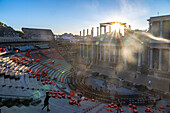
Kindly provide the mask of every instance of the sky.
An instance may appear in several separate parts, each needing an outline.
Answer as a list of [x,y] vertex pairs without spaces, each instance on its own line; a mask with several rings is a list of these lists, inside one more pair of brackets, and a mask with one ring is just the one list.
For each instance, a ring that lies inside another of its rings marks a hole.
[[68,33],[79,34],[80,30],[87,29],[91,29],[92,26],[96,32],[96,27],[99,26],[99,23],[106,22],[110,22],[117,21],[127,23],[127,25],[131,25],[132,29],[139,29],[143,30],[148,29],[148,23],[147,19],[154,16],[158,16],[158,11],[160,15],[170,15],[170,0],[0,0],[0,21],[12,27],[16,30],[21,30],[22,27],[37,28],[45,28],[52,29],[54,34],[61,34],[66,32]]

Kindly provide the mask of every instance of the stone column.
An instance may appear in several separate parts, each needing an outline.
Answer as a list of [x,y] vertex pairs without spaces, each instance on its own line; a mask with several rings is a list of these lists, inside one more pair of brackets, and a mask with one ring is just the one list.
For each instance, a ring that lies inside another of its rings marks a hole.
[[81,30],[80,32],[80,38],[81,36]]
[[111,26],[109,26],[109,33],[111,33]]
[[151,34],[151,22],[149,22],[149,31]]
[[105,48],[106,46],[105,45],[103,46],[104,50],[104,62],[106,59],[105,60],[106,57]]
[[92,26],[91,33],[91,38],[93,38],[94,28]]
[[106,34],[106,26],[104,26],[104,34]]
[[100,25],[100,39],[102,36],[102,27]]
[[85,46],[84,48],[85,45],[83,43],[83,57],[85,57]]
[[87,45],[87,59],[88,57],[88,43]]
[[162,25],[163,21],[161,19],[160,24],[160,37],[162,37],[162,33],[163,29],[162,31]]
[[169,51],[169,63],[168,72],[170,72],[170,48]]
[[102,58],[101,53],[101,44],[100,47],[100,62],[101,60],[101,56]]
[[97,27],[97,38],[99,38],[99,27]]
[[145,57],[146,59],[148,58],[146,57],[145,56],[146,52],[145,54],[146,50],[144,50],[141,54],[141,58],[142,56],[141,61],[143,66],[144,65],[146,60],[145,61]]
[[110,54],[111,56],[110,51],[111,53],[110,48],[111,46],[109,44],[108,48],[109,46],[109,63],[111,59],[111,57]]
[[142,49],[138,48],[138,67],[142,66],[141,65],[141,50]]
[[81,56],[81,43],[80,45],[80,58]]
[[83,28],[83,38],[85,38],[85,30]]
[[92,44],[92,60],[93,58],[93,42]]
[[120,58],[121,58],[120,52],[121,48],[119,46],[118,49],[118,53],[119,57],[118,55],[119,59],[118,57],[118,62],[120,62]]
[[113,51],[114,57],[114,63],[116,63],[116,48],[115,46]]
[[88,28],[87,31],[87,36],[86,34],[87,38],[89,34],[88,33]]
[[159,71],[161,71],[162,63],[162,49],[159,49]]
[[151,22],[151,34],[153,34],[153,22]]
[[150,54],[149,56],[150,52],[150,48],[147,48],[147,63],[149,66],[150,62]]
[[97,46],[97,62],[98,60],[98,44]]
[[152,69],[152,58],[153,52],[153,48],[150,48],[150,69]]
[[124,65],[126,68],[127,64],[127,57],[126,59],[127,55],[127,50],[125,46],[124,60]]

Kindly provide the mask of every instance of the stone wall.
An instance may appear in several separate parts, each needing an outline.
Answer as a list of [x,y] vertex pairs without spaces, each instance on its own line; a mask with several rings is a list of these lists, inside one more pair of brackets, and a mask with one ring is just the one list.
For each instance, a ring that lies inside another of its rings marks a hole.
[[153,34],[154,36],[159,37],[160,35],[160,22],[159,21],[155,21],[154,23],[153,21]]
[[170,20],[168,21],[163,21],[163,31],[162,36],[165,38],[170,39]]
[[51,30],[49,29],[41,29],[27,28],[22,28],[22,29],[24,32],[24,36],[22,36],[26,39],[36,39],[44,41],[50,41],[54,39],[54,36]]

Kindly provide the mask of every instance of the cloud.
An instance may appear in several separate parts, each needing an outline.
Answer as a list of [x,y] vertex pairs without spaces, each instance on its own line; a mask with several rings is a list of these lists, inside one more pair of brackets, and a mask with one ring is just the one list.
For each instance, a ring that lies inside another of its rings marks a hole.
[[[127,23],[127,25],[131,25],[132,29],[143,29],[143,30],[148,28],[148,25],[146,16],[149,12],[149,9],[147,3],[143,0],[122,0],[110,1],[112,0],[101,2],[103,1],[94,0],[92,1],[87,3],[83,5],[86,9],[90,11],[89,14],[86,14],[88,18],[87,20],[83,20],[81,26],[81,30],[93,27],[95,27],[99,26],[99,23],[108,22],[118,21],[120,22]],[[94,35],[96,35],[96,29],[94,32]],[[112,6],[114,7],[111,7]]]
[[148,13],[148,9],[147,9],[145,5],[144,7],[144,3],[139,0],[127,1],[129,0],[120,0],[121,6],[120,4],[121,8],[121,13],[120,11],[121,15],[123,15],[128,18],[132,19],[136,19],[142,16],[144,16]]
[[85,8],[91,10],[97,9],[99,6],[99,1],[97,0],[92,0],[92,1],[85,4],[84,5]]
[[[126,23],[132,25],[132,28],[138,29],[136,28],[142,29],[147,28],[147,22],[145,18],[149,11],[149,9],[144,1],[136,0],[128,1],[130,0],[119,0],[118,3],[115,4],[119,6],[118,8],[114,8],[114,6],[106,9],[103,8],[103,10],[92,15],[92,20],[89,21],[92,21],[88,23],[92,23],[97,22],[99,23],[104,22],[108,22],[117,21]],[[99,3],[98,1],[96,6],[94,5],[88,6],[92,11],[97,9],[96,8],[98,7]]]

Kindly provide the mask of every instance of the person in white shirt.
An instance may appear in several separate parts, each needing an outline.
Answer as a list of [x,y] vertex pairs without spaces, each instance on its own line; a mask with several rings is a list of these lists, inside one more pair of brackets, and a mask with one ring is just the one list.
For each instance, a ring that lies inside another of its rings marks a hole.
[[148,83],[149,85],[150,87],[151,85],[151,81],[150,79]]

